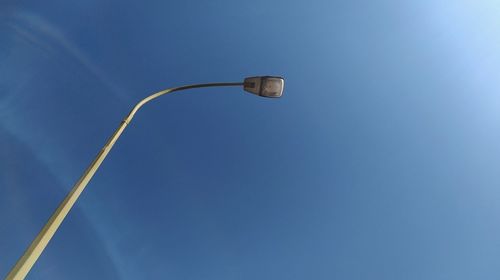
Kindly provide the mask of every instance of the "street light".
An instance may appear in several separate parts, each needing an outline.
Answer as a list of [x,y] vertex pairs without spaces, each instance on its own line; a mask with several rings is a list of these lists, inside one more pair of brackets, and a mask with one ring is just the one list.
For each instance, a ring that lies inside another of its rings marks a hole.
[[232,86],[243,86],[244,90],[259,96],[274,98],[281,97],[284,85],[284,79],[280,77],[268,76],[263,76],[259,77],[252,77],[246,78],[243,82],[196,84],[166,89],[148,96],[136,104],[127,116],[123,120],[93,161],[86,170],[54,212],[48,221],[6,277],[6,280],[14,280],[24,279],[47,245],[68,213],[111,149],[139,109],[145,104],[161,96],[172,92],[194,88]]

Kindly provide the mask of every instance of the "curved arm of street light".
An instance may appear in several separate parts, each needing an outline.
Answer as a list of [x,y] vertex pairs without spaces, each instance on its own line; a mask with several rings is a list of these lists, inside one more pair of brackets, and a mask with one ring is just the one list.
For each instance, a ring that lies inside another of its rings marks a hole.
[[244,82],[216,83],[194,84],[166,89],[151,95],[138,102],[124,120],[128,125],[137,111],[145,104],[163,95],[176,91],[198,88],[211,87],[238,86],[244,86],[244,90],[253,94],[264,97],[274,98],[281,97],[284,86],[284,80],[282,77],[272,76],[259,76],[255,77],[251,77],[245,78]]
[[217,83],[197,84],[184,86],[171,88],[160,91],[149,96],[143,99],[134,106],[134,107],[124,120],[127,124],[131,121],[135,114],[142,106],[151,101],[161,96],[177,91],[196,88],[208,87],[212,87],[235,86],[241,86],[245,84],[241,82],[233,82],[231,83]]
[[138,102],[121,123],[92,162],[61,203],[15,265],[7,275],[6,280],[17,280],[24,279],[45,248],[72,207],[111,149],[139,109],[145,104],[163,95],[176,91],[195,88],[227,86],[239,86],[243,85],[245,90],[257,95],[265,97],[280,97],[283,89],[283,79],[279,77],[273,77],[266,76],[248,78],[242,83],[215,83],[190,85],[166,89],[151,95]]

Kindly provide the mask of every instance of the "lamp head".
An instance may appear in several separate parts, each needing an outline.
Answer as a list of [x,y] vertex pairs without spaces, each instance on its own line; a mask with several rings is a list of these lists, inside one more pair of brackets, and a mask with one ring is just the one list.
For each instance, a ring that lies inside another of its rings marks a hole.
[[282,96],[284,85],[284,80],[282,77],[270,76],[260,76],[256,77],[251,77],[245,78],[244,83],[244,90],[253,94],[264,97],[273,98],[278,98]]

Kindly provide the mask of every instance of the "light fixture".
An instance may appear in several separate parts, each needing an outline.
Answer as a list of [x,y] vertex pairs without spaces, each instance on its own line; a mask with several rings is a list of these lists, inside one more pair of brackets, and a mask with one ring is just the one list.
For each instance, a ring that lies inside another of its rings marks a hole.
[[282,77],[272,76],[260,76],[256,77],[251,77],[245,78],[244,83],[244,90],[253,94],[264,97],[275,98],[281,97],[283,92],[284,84],[284,80]]

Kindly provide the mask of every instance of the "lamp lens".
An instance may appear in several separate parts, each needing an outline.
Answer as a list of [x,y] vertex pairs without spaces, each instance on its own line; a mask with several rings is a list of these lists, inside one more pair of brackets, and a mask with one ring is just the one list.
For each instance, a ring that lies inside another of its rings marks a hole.
[[263,79],[262,84],[263,82],[262,87],[261,96],[270,97],[281,97],[283,90],[284,84],[284,80],[280,78],[268,77]]

